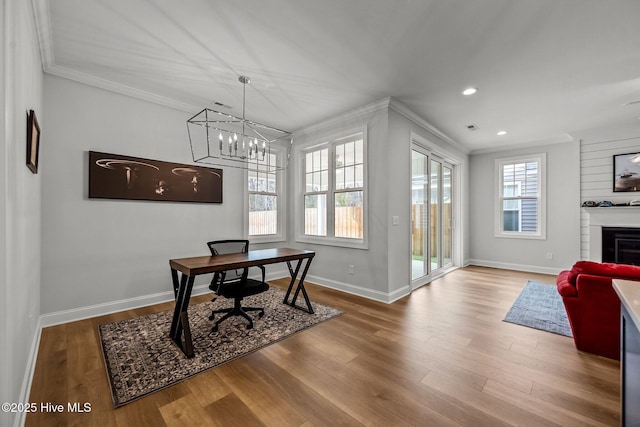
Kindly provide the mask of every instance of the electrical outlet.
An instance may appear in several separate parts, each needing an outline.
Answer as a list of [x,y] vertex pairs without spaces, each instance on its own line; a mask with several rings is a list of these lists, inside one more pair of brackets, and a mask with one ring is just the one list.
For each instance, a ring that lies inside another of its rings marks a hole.
[[552,252],[546,252],[545,257],[545,259],[550,260],[554,259],[553,258],[553,256]]
[[356,274],[355,273],[355,266],[353,265],[349,265],[348,268],[348,273],[352,275]]

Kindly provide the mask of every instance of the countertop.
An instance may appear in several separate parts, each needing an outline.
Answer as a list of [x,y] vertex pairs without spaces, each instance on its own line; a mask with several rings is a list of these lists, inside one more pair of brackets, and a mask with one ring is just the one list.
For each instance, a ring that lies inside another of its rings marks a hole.
[[613,279],[613,287],[620,299],[622,304],[629,314],[637,329],[640,329],[640,282],[627,280]]

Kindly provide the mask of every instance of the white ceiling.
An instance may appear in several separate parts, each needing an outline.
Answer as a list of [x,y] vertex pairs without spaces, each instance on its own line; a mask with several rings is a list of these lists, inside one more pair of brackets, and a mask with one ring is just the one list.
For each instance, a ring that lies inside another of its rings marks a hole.
[[[45,71],[169,105],[194,113],[216,101],[231,107],[225,110],[241,116],[243,90],[237,76],[248,75],[253,82],[247,89],[246,117],[292,131],[386,97],[393,97],[455,141],[474,151],[508,145],[565,141],[582,132],[603,127],[640,125],[640,104],[623,105],[640,99],[640,0],[235,0],[34,0]],[[480,89],[473,97],[463,97],[460,92],[470,85]],[[509,131],[506,136],[495,136],[499,129]],[[468,131],[469,124],[475,124],[479,130]]]

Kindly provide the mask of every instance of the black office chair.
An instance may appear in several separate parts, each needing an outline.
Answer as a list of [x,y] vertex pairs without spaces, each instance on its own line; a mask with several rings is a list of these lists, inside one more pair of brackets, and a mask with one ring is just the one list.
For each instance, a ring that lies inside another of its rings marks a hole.
[[[225,313],[225,315],[216,321],[212,329],[213,333],[217,331],[220,323],[232,316],[242,316],[247,319],[249,323],[246,328],[253,329],[253,319],[246,313],[252,311],[258,311],[261,318],[264,314],[264,309],[260,307],[242,307],[241,302],[244,297],[258,294],[268,290],[269,286],[265,281],[265,266],[258,266],[262,272],[262,280],[256,280],[247,277],[249,268],[245,268],[216,272],[209,287],[217,296],[222,296],[230,299],[234,299],[234,305],[232,308],[213,310],[209,320],[214,320],[216,314]],[[248,252],[249,240],[221,240],[208,242],[207,244],[211,252],[212,256],[234,253],[244,253]],[[211,301],[216,301],[216,297]]]

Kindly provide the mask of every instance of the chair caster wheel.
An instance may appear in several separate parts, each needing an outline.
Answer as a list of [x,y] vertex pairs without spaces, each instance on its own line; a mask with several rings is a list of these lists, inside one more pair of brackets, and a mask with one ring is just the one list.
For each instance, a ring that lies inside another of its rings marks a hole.
[[217,332],[218,330],[218,326],[216,325],[214,325],[211,330],[213,331],[211,332]]
[[212,321],[213,319],[214,321],[215,316],[216,315],[212,314],[208,317],[208,320]]
[[247,330],[252,329],[253,329],[253,325],[252,324],[248,324],[246,328]]
[[258,315],[260,318],[264,316],[265,313],[263,312],[259,312],[259,315]]

